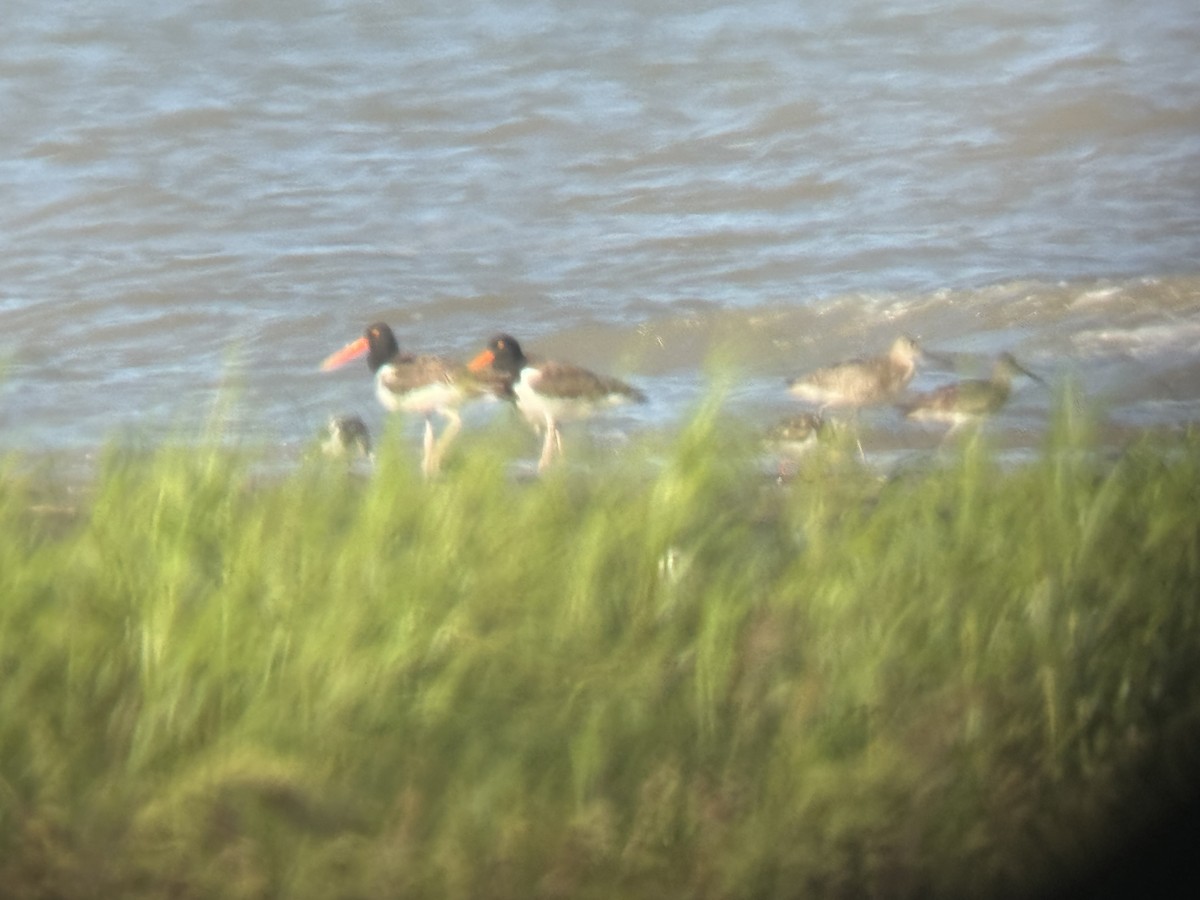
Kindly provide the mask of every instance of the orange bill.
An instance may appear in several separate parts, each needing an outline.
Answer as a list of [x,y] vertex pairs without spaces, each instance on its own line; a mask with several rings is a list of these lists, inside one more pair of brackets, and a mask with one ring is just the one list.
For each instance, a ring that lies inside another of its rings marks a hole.
[[369,346],[366,336],[359,338],[327,357],[320,366],[320,371],[329,371],[340,367],[348,362],[361,356],[368,352]]
[[494,363],[495,355],[490,349],[485,349],[469,362],[468,367],[471,372],[478,372]]

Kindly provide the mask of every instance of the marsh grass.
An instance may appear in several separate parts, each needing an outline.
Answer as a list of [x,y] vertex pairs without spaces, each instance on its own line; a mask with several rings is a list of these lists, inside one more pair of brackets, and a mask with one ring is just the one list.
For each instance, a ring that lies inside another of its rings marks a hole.
[[1035,463],[1002,468],[981,439],[967,440],[932,464],[883,481],[838,446],[810,455],[789,485],[776,485],[711,403],[680,436],[528,480],[510,477],[510,459],[528,443],[501,430],[492,449],[465,440],[440,481],[422,482],[407,447],[386,439],[370,478],[316,458],[284,477],[263,477],[253,455],[210,442],[108,450],[85,504],[49,517],[25,460],[8,460],[0,488],[0,881],[13,897],[724,897],[988,895],[1027,891],[1087,866],[1132,824],[1159,811],[1153,799],[1193,786],[1185,752],[1197,732],[1200,556],[1200,437],[1145,441],[1106,461],[1093,452],[1086,426],[1067,402]]

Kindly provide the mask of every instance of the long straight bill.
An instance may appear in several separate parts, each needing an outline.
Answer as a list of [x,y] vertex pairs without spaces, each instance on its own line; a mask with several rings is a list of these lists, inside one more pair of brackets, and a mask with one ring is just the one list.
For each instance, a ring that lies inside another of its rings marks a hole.
[[328,371],[338,368],[368,352],[369,345],[366,337],[361,337],[329,356],[323,361],[320,367],[320,371]]
[[495,355],[489,348],[481,352],[468,363],[469,370],[473,372],[478,372],[492,364],[495,359]]

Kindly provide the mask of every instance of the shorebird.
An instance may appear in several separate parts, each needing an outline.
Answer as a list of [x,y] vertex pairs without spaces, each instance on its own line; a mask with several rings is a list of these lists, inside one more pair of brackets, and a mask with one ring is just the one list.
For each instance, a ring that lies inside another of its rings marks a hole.
[[558,422],[586,418],[599,408],[627,402],[645,402],[645,395],[639,390],[617,379],[600,375],[570,363],[550,361],[532,361],[526,356],[517,340],[506,333],[491,337],[486,347],[467,365],[472,373],[482,375],[491,371],[506,379],[517,407],[534,428],[545,431],[544,442],[538,464],[538,472],[544,471],[556,454],[563,454]]
[[[321,365],[322,372],[335,369],[365,354],[369,368],[375,377],[376,396],[387,410],[417,413],[425,418],[422,471],[426,478],[436,474],[446,449],[461,429],[461,419],[457,408],[467,399],[485,391],[463,366],[438,356],[402,353],[391,328],[386,323],[374,323],[367,328],[364,335],[326,358]],[[441,435],[435,442],[432,419],[435,413],[447,421]]]
[[793,458],[800,457],[815,447],[819,436],[826,428],[826,424],[818,414],[809,412],[802,412],[790,415],[778,422],[768,431],[767,442],[775,449]]
[[766,445],[778,455],[777,470],[777,480],[781,483],[789,479],[795,472],[800,459],[816,447],[818,441],[828,428],[828,424],[818,414],[810,412],[802,412],[787,416],[769,429],[766,436]]
[[324,433],[320,446],[324,455],[333,458],[347,457],[351,458],[360,457],[371,459],[372,455],[370,435],[366,425],[359,416],[331,416]]
[[789,391],[796,397],[819,405],[822,410],[829,407],[860,407],[886,401],[903,389],[913,377],[921,350],[912,338],[902,335],[896,339],[887,353],[876,357],[852,359],[821,368],[788,380]]
[[[901,335],[895,340],[886,354],[867,358],[857,358],[837,363],[788,380],[788,388],[791,394],[803,400],[819,405],[819,413],[830,407],[852,407],[856,413],[862,407],[887,401],[900,392],[911,380],[922,352],[914,339]],[[861,441],[856,437],[860,457],[865,459]]]
[[1010,397],[1012,379],[1018,375],[1024,375],[1045,386],[1044,380],[1019,364],[1010,353],[1004,352],[996,360],[991,378],[966,380],[946,385],[932,391],[917,395],[900,406],[911,420],[949,423],[952,431],[966,423],[979,420],[999,410]]

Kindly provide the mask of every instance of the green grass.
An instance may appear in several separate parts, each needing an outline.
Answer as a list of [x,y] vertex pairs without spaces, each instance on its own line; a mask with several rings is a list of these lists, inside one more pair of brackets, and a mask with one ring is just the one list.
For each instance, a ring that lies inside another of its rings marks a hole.
[[982,442],[883,482],[836,448],[811,456],[786,488],[762,476],[750,447],[728,440],[715,405],[666,446],[630,447],[622,457],[524,482],[506,473],[510,455],[464,438],[440,481],[421,482],[411,448],[389,440],[370,480],[317,460],[281,478],[258,474],[253,454],[217,447],[111,448],[78,510],[52,510],[28,460],[9,459],[0,476],[0,885],[17,897],[595,898],[1012,895],[1084,866],[1124,829],[1159,810],[1154,799],[1193,786],[1186,764],[1200,721],[1200,501],[1200,435],[1146,441],[1105,462],[1092,452],[1086,430],[1063,415],[1034,463],[1001,468]]

